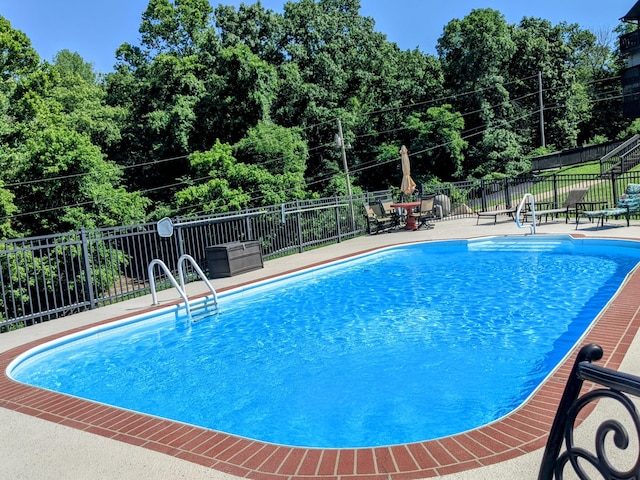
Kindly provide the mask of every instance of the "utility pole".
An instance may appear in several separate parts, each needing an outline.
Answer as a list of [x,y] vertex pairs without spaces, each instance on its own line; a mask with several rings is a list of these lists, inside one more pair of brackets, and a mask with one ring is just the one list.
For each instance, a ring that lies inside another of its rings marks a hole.
[[542,79],[542,75],[540,71],[538,73],[539,97],[539,101],[540,123],[541,141],[541,145],[543,148],[546,147],[545,137],[544,124],[544,113],[543,96]]
[[349,172],[347,163],[346,150],[343,134],[342,126],[340,118],[338,120],[338,134],[336,138],[336,142],[341,149],[342,156],[343,162],[343,166],[345,173],[346,178],[347,190],[349,198],[351,214],[352,226],[355,230],[355,216],[353,204],[353,200]]

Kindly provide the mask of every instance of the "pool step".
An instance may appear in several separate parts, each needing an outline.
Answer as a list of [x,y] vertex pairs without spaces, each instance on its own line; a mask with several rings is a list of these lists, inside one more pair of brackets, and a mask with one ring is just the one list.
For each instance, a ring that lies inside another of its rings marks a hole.
[[218,313],[218,308],[217,303],[213,303],[210,301],[204,300],[206,301],[195,302],[191,304],[189,309],[191,320],[194,322],[207,318],[217,313]]
[[570,247],[570,242],[558,240],[559,241],[537,241],[524,239],[490,239],[492,240],[470,241],[468,244],[468,251],[516,251],[520,252],[545,251],[553,251]]

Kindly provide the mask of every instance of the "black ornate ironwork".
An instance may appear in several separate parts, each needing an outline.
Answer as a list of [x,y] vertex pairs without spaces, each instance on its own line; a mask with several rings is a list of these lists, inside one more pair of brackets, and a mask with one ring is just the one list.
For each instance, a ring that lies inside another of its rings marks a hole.
[[[640,418],[635,406],[628,395],[640,397],[640,377],[598,366],[590,363],[602,359],[603,351],[599,345],[590,344],[583,347],[579,352],[564,390],[548,439],[539,473],[538,480],[563,480],[566,467],[570,466],[580,479],[587,480],[592,478],[586,471],[588,465],[591,471],[600,473],[602,479],[627,480],[640,480],[640,451],[636,452],[635,464],[625,471],[615,466],[606,450],[606,442],[608,438],[613,440],[613,446],[622,451],[629,448],[631,438],[625,426],[618,419],[608,419],[602,422],[595,431],[594,446],[593,451],[577,446],[574,440],[574,431],[577,417],[585,407],[604,398],[612,399],[624,407],[635,429],[635,438],[640,442]],[[582,386],[585,379],[605,388],[598,388],[579,397]],[[563,443],[564,451],[560,454]]]

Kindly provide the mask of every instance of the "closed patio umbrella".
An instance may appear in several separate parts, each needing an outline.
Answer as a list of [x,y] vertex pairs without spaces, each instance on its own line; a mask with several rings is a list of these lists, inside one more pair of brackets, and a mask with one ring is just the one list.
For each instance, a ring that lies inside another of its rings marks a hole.
[[402,192],[408,195],[412,193],[416,189],[416,184],[413,180],[410,175],[410,162],[407,148],[403,145],[400,150],[402,167],[403,177],[401,187]]

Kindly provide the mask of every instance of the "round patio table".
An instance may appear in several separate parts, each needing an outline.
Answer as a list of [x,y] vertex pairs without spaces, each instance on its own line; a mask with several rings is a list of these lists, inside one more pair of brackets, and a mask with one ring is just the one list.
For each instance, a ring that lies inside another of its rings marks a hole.
[[401,203],[397,203],[391,204],[391,208],[401,208],[405,209],[406,213],[406,219],[405,230],[418,230],[416,218],[413,214],[413,209],[419,206],[422,202],[403,202]]

